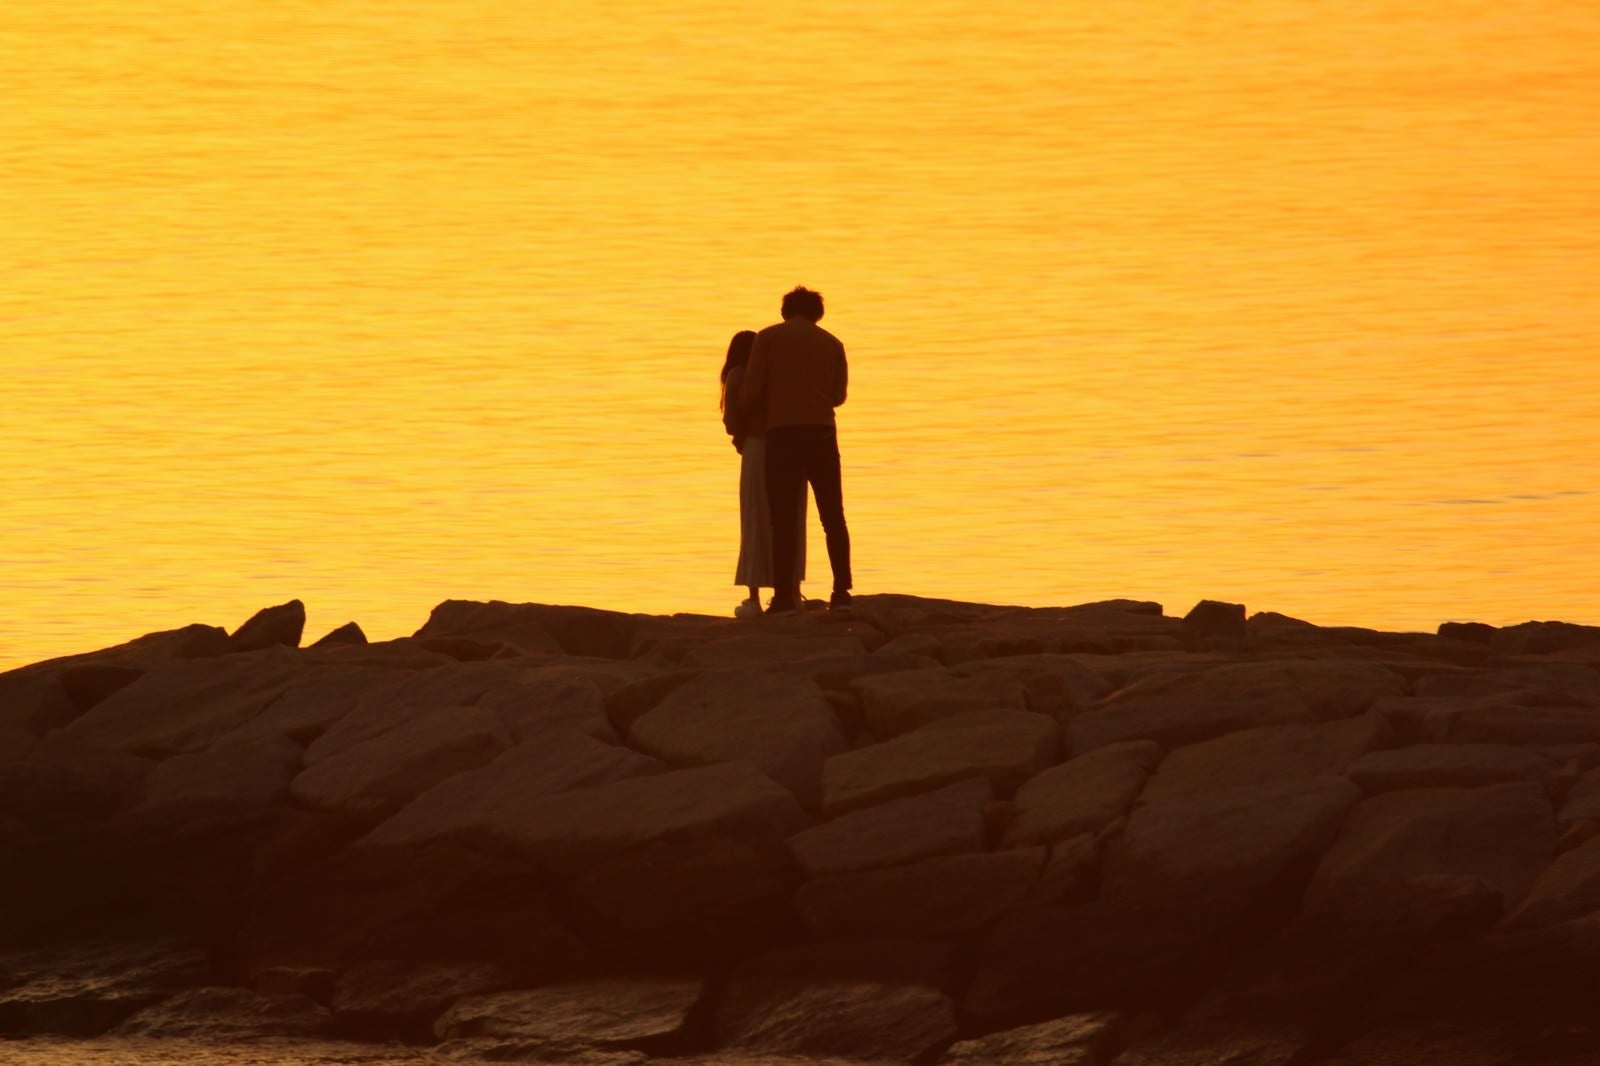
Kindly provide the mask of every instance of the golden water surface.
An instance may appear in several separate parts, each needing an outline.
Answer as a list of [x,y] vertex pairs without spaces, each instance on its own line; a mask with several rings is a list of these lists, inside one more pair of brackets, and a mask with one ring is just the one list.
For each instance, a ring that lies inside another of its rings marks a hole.
[[[310,607],[309,638],[352,618],[376,638],[413,631],[445,597],[571,602],[649,612],[732,610],[738,463],[716,415],[716,373],[730,333],[772,322],[781,293],[798,282],[820,289],[853,362],[840,428],[858,589],[1052,605],[1123,595],[1159,600],[1174,614],[1209,596],[1329,623],[1429,629],[1444,619],[1600,621],[1600,298],[1600,6],[1586,0],[1132,0],[1113,2],[821,0],[806,4],[689,0],[5,0],[0,28],[0,665],[13,665],[199,620],[233,627],[258,607],[299,595]],[[821,534],[812,531],[810,594],[828,590]]]

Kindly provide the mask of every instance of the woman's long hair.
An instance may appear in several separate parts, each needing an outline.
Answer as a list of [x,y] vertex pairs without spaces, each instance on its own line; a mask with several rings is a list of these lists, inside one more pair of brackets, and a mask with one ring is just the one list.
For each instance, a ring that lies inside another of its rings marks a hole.
[[720,375],[721,387],[721,397],[718,408],[725,410],[727,399],[727,379],[732,370],[736,367],[744,366],[747,362],[756,338],[756,332],[744,330],[736,333],[731,339]]

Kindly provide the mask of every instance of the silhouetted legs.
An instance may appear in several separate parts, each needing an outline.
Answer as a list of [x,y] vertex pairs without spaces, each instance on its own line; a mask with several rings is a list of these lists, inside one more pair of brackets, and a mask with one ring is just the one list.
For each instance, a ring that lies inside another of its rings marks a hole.
[[835,592],[847,591],[853,586],[849,536],[843,509],[841,465],[834,426],[779,426],[768,430],[766,460],[767,484],[772,525],[774,572],[777,596],[774,603],[776,607],[795,606],[793,599],[784,600],[785,591],[795,588],[794,564],[798,501],[803,499],[804,485],[810,484],[825,533]]

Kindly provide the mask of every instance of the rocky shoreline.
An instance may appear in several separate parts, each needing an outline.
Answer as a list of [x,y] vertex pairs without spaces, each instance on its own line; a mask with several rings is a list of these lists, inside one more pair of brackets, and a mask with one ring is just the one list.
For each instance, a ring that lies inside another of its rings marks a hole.
[[412,638],[371,643],[351,624],[304,648],[299,601],[264,610],[233,632],[200,624],[0,675],[0,1036],[405,1040],[447,1058],[622,1064],[655,1061],[1078,1064],[1600,1064],[1600,1018],[1589,987],[1600,958],[1600,628],[1554,622],[1444,625],[1434,634],[1323,627],[1208,600],[1180,618],[1133,600],[1039,609],[863,595],[850,610],[752,621],[631,615],[578,607],[447,601]]

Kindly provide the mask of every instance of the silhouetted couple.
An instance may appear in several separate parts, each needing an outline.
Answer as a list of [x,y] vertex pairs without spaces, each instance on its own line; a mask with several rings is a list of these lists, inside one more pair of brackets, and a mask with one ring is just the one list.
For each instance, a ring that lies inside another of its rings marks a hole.
[[805,576],[806,494],[810,485],[824,530],[834,583],[829,607],[848,606],[852,585],[849,536],[843,511],[841,470],[834,410],[846,400],[847,364],[843,343],[817,324],[824,314],[822,295],[801,286],[783,296],[780,322],[758,332],[743,331],[733,336],[722,371],[724,424],[742,458],[740,486],[741,540],[735,583],[749,588],[750,597],[734,613],[741,618],[761,613],[758,590],[765,585],[775,591],[766,613],[775,614],[797,610],[802,601],[798,587]]

